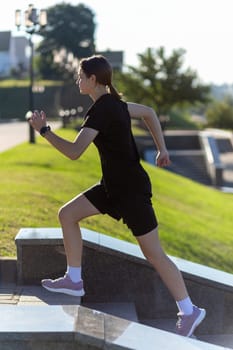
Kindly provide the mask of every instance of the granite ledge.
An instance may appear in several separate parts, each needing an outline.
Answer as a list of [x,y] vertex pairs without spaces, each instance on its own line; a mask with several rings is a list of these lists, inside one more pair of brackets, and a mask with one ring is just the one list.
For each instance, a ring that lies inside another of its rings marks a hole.
[[[81,229],[84,242],[84,246],[99,250],[111,252],[111,254],[120,256],[125,259],[131,260],[144,265],[150,266],[150,265],[145,258],[142,253],[139,246],[135,244],[114,238],[110,236],[87,229],[82,227]],[[196,281],[209,286],[232,292],[233,290],[233,274],[232,274],[206,266],[179,258],[173,256],[169,256],[182,272],[186,279],[196,280]],[[30,245],[58,245],[63,246],[62,232],[61,228],[54,228],[45,227],[41,228],[21,228],[15,238],[17,249],[22,249],[23,246]]]

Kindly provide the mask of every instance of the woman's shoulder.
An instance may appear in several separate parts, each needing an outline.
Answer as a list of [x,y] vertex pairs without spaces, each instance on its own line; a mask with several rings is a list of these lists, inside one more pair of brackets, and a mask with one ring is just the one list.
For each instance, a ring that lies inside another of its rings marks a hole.
[[103,112],[111,114],[116,114],[123,111],[123,110],[127,110],[127,103],[113,95],[109,93],[104,95],[103,95],[93,103],[90,107],[88,111],[89,115],[91,113],[98,114]]
[[118,106],[122,106],[120,107],[125,106],[126,108],[127,104],[124,100],[123,100],[118,97],[113,95],[114,94],[107,94],[106,97],[106,99],[110,105]]

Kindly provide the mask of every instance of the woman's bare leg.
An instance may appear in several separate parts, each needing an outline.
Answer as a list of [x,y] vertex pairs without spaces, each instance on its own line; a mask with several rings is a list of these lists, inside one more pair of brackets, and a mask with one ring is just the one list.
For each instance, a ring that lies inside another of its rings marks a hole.
[[81,266],[82,254],[82,246],[83,248],[81,233],[79,223],[82,219],[90,216],[100,214],[100,213],[84,195],[81,194],[76,197],[64,205],[59,211],[59,219],[62,227],[64,244],[65,251],[67,259],[67,265],[75,267]]
[[157,228],[152,231],[144,235],[136,237],[139,243],[141,249],[143,253],[147,259],[149,261],[159,274],[164,283],[167,287],[176,301],[182,300],[189,296],[181,273],[176,266],[168,257],[164,252],[161,246],[160,241],[158,236],[158,232]]

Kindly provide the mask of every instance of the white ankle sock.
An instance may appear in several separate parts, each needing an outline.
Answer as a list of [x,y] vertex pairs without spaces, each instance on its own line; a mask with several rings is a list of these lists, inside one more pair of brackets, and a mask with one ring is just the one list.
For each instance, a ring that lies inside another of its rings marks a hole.
[[73,282],[79,282],[81,279],[81,267],[73,267],[68,265],[67,268],[67,273],[72,281]]
[[193,305],[191,300],[190,297],[188,297],[184,299],[176,302],[178,308],[180,313],[184,314],[185,315],[191,315],[193,312]]

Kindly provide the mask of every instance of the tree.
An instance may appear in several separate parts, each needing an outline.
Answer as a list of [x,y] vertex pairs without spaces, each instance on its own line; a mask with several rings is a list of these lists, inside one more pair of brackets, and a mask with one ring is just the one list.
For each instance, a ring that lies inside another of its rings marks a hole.
[[89,56],[93,54],[95,50],[94,35],[95,30],[94,15],[92,11],[89,8],[82,4],[75,6],[70,4],[62,3],[49,8],[47,11],[48,20],[48,24],[40,33],[43,37],[43,39],[39,46],[37,51],[40,53],[39,69],[42,76],[48,78],[48,77],[58,78],[57,73],[59,76],[67,70],[64,64],[63,68],[59,64],[54,62],[53,58],[55,50],[58,54],[58,52],[65,49],[67,53],[67,57],[71,52],[74,58],[80,58]]
[[208,85],[202,85],[199,81],[196,73],[189,68],[185,70],[182,68],[183,62],[183,56],[185,52],[182,48],[173,51],[169,58],[165,56],[165,49],[162,47],[156,50],[149,48],[143,54],[138,54],[139,60],[139,67],[128,66],[128,71],[117,76],[119,88],[127,98],[134,101],[140,103],[148,104],[155,108],[159,115],[166,115],[174,106],[186,104],[193,104],[197,102],[207,102],[210,89]]
[[224,99],[224,100],[220,101],[216,101],[211,104],[207,109],[206,111],[206,115],[208,126],[223,129],[229,129],[233,130],[233,98],[229,96]]

